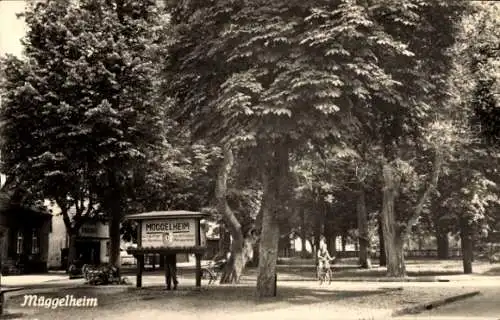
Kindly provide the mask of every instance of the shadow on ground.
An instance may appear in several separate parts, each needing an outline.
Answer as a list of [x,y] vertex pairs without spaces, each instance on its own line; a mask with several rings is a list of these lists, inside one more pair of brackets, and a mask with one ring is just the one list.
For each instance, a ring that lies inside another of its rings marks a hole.
[[0,319],[25,319],[27,315],[28,314],[16,312],[17,313],[7,313],[9,312],[2,314],[0,317]]
[[[334,266],[333,279],[352,278],[382,278],[386,276],[386,268],[375,268],[367,270],[352,266]],[[278,265],[278,281],[314,281],[316,278],[316,270],[314,266],[308,267],[294,267],[290,266],[285,268],[280,268]],[[411,270],[406,273],[410,277],[433,277],[457,275],[463,274],[461,270],[444,268],[439,270],[428,270],[430,269]],[[258,270],[255,268],[247,268],[243,275],[243,280],[255,280],[257,276]],[[186,278],[194,278],[195,274],[194,270],[179,270],[179,275]],[[162,275],[164,271],[149,271],[144,273],[145,276],[150,275]],[[126,272],[127,277],[133,276],[133,272]]]
[[499,276],[500,274],[500,265],[497,266],[492,268],[487,271],[482,273],[483,275],[494,276]]

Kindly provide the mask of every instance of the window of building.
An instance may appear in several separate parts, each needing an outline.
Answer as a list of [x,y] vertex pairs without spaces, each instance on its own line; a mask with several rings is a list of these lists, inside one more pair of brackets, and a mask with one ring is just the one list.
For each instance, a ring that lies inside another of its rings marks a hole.
[[38,234],[36,229],[33,229],[32,232],[32,254],[38,254],[40,249],[39,244],[39,239]]
[[106,257],[109,257],[110,253],[110,241],[107,241],[106,244]]
[[21,254],[23,251],[23,239],[24,241],[23,233],[20,231],[18,231],[17,234],[17,245],[16,252],[17,254]]

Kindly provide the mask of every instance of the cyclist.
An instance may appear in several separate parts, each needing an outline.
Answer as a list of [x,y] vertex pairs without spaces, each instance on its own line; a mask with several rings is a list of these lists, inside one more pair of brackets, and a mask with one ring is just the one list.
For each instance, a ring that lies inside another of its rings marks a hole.
[[330,261],[334,260],[334,258],[329,254],[326,243],[322,241],[320,244],[320,246],[317,254],[318,258],[318,269],[323,272],[325,272],[330,269]]

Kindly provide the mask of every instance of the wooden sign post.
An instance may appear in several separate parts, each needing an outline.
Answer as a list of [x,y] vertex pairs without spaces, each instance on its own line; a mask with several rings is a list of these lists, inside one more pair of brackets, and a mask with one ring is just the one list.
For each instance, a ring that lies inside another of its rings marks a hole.
[[[206,238],[201,227],[200,222],[206,215],[199,212],[187,211],[157,211],[130,215],[126,217],[126,220],[132,220],[138,222],[137,248],[128,248],[127,252],[135,257],[137,261],[137,276],[136,287],[140,288],[142,285],[142,273],[144,269],[144,255],[153,253],[165,256],[175,255],[179,253],[194,253],[196,258],[196,287],[201,287],[201,259],[206,249]],[[165,263],[165,268],[170,267]],[[167,271],[165,275],[167,278]]]

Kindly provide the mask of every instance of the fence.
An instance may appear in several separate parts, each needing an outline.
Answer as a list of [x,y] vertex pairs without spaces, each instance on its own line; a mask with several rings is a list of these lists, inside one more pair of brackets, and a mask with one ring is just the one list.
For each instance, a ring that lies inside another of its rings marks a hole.
[[[405,250],[405,258],[438,258],[438,251],[435,249],[428,249],[426,250]],[[359,256],[359,251],[337,251],[336,256],[340,258],[355,258]],[[302,255],[301,252],[298,252],[290,250],[280,250],[280,258],[289,258]],[[461,249],[450,249],[448,252],[448,258],[462,258]],[[373,258],[379,258],[379,252],[378,250],[370,255]],[[313,255],[310,252],[309,255]]]
[[[405,258],[438,258],[438,251],[435,249],[429,249],[427,250],[405,250]],[[337,256],[341,258],[354,258],[359,256],[359,251],[337,251]],[[450,249],[448,252],[448,258],[461,258],[461,249]],[[377,251],[373,253],[370,255],[374,258],[379,258],[379,251]]]

